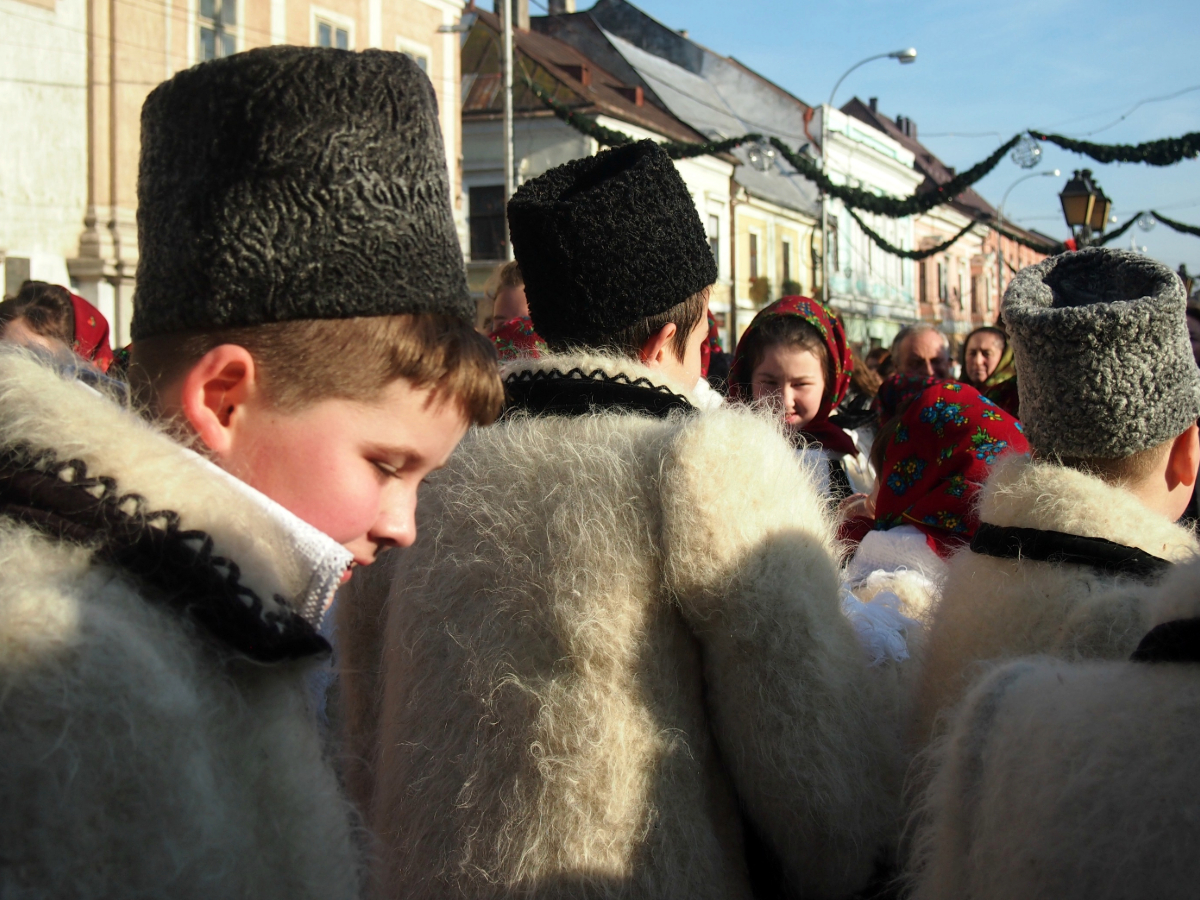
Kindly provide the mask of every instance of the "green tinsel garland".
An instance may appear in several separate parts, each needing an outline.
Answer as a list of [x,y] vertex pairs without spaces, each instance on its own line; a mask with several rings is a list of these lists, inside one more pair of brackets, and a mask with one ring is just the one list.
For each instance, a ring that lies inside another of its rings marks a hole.
[[799,173],[827,193],[839,199],[846,207],[895,218],[900,218],[921,214],[954,199],[965,190],[991,172],[1020,138],[1018,134],[1000,147],[989,157],[932,191],[925,193],[916,193],[904,199],[877,195],[863,189],[833,183],[822,171],[819,164],[792,151],[782,140],[772,137],[770,141]]
[[[581,115],[553,98],[543,87],[526,78],[526,83],[532,93],[553,111],[556,116],[579,132],[594,139],[603,146],[616,147],[635,142],[632,136],[601,126],[593,118]],[[660,144],[671,159],[682,159],[728,152],[744,143],[761,140],[762,134],[751,133],[739,137],[710,142],[690,142],[667,141]]]
[[1136,222],[1143,212],[1139,211],[1129,218],[1127,222],[1119,228],[1111,232],[1105,234],[1099,238],[1091,242],[1090,246],[1103,246],[1120,237],[1128,231]]
[[907,259],[917,261],[925,259],[942,252],[949,248],[980,222],[975,221],[971,222],[950,239],[933,247],[922,250],[906,250],[896,247],[888,242],[873,230],[856,214],[852,208],[847,207],[847,211],[851,217],[859,226],[876,244],[888,253]]
[[1038,139],[1050,142],[1066,150],[1089,156],[1101,163],[1124,162],[1143,163],[1154,166],[1168,166],[1185,159],[1196,158],[1200,153],[1200,132],[1189,133],[1177,138],[1168,138],[1135,145],[1106,145],[1072,139],[1058,135],[1034,131],[1029,131],[1031,135]]
[[1178,232],[1200,237],[1200,227],[1184,224],[1168,218],[1152,210],[1151,215],[1160,222],[1164,224]]

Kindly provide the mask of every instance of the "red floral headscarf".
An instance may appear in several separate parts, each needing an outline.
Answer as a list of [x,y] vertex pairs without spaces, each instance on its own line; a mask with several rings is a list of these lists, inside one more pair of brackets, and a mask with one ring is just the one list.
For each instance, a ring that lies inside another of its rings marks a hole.
[[710,309],[708,313],[708,334],[700,349],[701,357],[701,376],[706,378],[709,371],[712,356],[723,352],[718,325],[715,317]]
[[974,499],[998,458],[1009,453],[1029,453],[1029,448],[1020,423],[970,386],[955,381],[930,379],[928,385],[902,414],[895,434],[889,441],[879,475],[879,488],[874,527],[880,531],[907,524],[923,531],[940,554],[946,555],[972,538],[979,525]]
[[548,345],[534,330],[530,317],[519,317],[507,321],[491,334],[490,338],[495,346],[500,361],[508,361],[518,359],[537,359],[548,349]]
[[100,311],[83,298],[73,293],[69,293],[74,313],[75,342],[72,348],[77,355],[91,362],[103,372],[107,372],[113,361],[114,354],[109,342],[109,324]]
[[843,430],[829,421],[829,417],[843,400],[849,387],[853,364],[843,325],[838,314],[817,300],[799,296],[788,296],[776,301],[759,312],[739,341],[729,375],[729,398],[736,401],[749,402],[753,399],[751,384],[752,374],[746,352],[747,340],[766,319],[778,316],[798,316],[815,329],[824,340],[833,371],[833,382],[826,384],[822,403],[815,417],[803,427],[802,435],[833,451],[848,454],[857,452],[854,443]]

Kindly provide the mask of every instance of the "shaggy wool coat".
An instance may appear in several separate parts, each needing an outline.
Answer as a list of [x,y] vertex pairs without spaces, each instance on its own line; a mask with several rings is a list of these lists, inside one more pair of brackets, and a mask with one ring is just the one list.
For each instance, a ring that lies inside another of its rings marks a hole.
[[279,549],[286,537],[264,511],[138,416],[19,352],[0,352],[0,454],[6,468],[2,487],[6,513],[0,519],[0,893],[3,897],[344,898],[355,897],[360,882],[350,830],[349,809],[326,762],[301,690],[304,662],[263,663],[229,650],[135,571],[105,560],[97,546],[25,524],[8,466],[15,455],[72,462],[57,479],[91,480],[93,496],[121,496],[120,510],[134,514],[141,530],[163,526],[174,512],[192,547],[211,537],[214,566],[257,596],[261,613],[280,612],[278,601],[303,593],[305,574]]
[[[379,837],[379,896],[413,898],[586,897],[738,900],[752,896],[742,816],[755,833],[756,859],[774,857],[791,888],[810,897],[845,897],[866,882],[894,824],[894,741],[879,714],[861,647],[839,610],[837,557],[824,501],[773,422],[733,409],[655,417],[611,409],[575,416],[510,415],[493,427],[473,430],[420,498],[418,542],[363,574],[339,598],[339,641],[352,792]],[[593,372],[665,387],[660,375],[631,361],[599,357],[548,357],[519,364],[527,370]]]
[[[916,900],[1103,900],[1136,897],[1191,899],[1200,883],[1200,856],[1195,852],[1200,818],[1200,773],[1194,757],[1200,741],[1200,674],[1195,663],[1086,662],[1028,659],[1002,666],[972,688],[937,754],[941,764],[924,801],[925,823],[919,835],[919,866],[914,875]],[[1158,604],[1151,602],[1151,622],[1200,616],[1200,564],[1190,564],[1164,580]]]
[[[988,557],[967,550],[952,557],[940,601],[935,608],[926,637],[922,677],[911,740],[920,747],[934,736],[938,715],[959,701],[985,662],[1043,653],[1067,660],[1127,658],[1148,629],[1146,600],[1153,588],[1138,579],[1106,575],[1086,566]],[[1033,528],[1114,541],[1172,562],[1188,560],[1200,550],[1193,532],[1146,508],[1134,494],[1079,471],[1023,457],[1013,457],[999,463],[980,494],[980,521],[996,525]]]

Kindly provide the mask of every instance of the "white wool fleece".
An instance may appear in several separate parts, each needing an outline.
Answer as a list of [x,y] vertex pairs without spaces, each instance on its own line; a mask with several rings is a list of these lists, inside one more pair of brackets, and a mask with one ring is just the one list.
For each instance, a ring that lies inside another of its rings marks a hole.
[[1200,877],[1200,854],[1196,853],[1197,822],[1200,817],[1200,771],[1194,759],[1200,741],[1200,678],[1195,665],[1118,662],[1073,663],[1031,658],[1003,666],[975,685],[953,718],[948,735],[933,749],[938,771],[923,800],[915,866],[908,879],[914,884],[913,900],[1114,900],[1136,897],[1176,900],[1195,897]]
[[[964,550],[951,559],[947,579],[927,632],[922,681],[911,737],[916,746],[923,746],[933,736],[938,713],[953,706],[963,695],[982,663],[1044,653],[1067,660],[1127,658],[1150,626],[1147,600],[1156,590],[1137,579],[1107,576],[1086,566],[994,558]],[[1199,549],[1194,533],[1147,509],[1134,494],[1079,471],[1019,456],[999,462],[981,493],[980,519],[996,525],[1037,528],[1104,539],[1135,547],[1175,563],[1193,558]]]
[[[180,615],[161,606],[129,575],[95,559],[88,548],[42,536],[31,528],[3,518],[0,522],[0,827],[0,897],[323,898],[354,898],[360,879],[350,828],[350,812],[327,765],[301,689],[303,663],[263,665],[228,657]],[[306,579],[270,551],[277,533],[260,510],[199,467],[178,447],[134,415],[70,383],[25,356],[0,353],[0,439],[86,461],[90,475],[114,476],[121,492],[137,491],[153,509],[179,512],[184,528],[203,527],[239,566],[260,597],[290,596]]]
[[[861,887],[895,826],[895,753],[860,646],[839,609],[837,557],[824,503],[774,424],[747,411],[724,410],[660,419],[617,413],[540,418],[518,415],[471,433],[422,495],[417,543],[350,584],[337,603],[351,789],[381,841],[376,881],[382,896],[416,898],[569,897],[750,898],[738,804],[806,897],[842,897]],[[626,360],[550,356],[525,366],[604,369],[656,381],[655,373]]]

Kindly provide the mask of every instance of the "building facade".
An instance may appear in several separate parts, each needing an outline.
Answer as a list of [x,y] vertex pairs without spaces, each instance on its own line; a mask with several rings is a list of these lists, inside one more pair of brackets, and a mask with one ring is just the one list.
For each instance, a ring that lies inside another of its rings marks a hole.
[[[349,49],[381,48],[409,53],[430,77],[437,95],[452,185],[461,185],[461,125],[458,113],[460,35],[444,30],[458,23],[464,0],[154,0],[0,0],[0,22],[10,36],[20,36],[0,61],[0,103],[8,147],[0,159],[0,255],[4,256],[6,294],[27,277],[67,284],[98,306],[111,322],[116,343],[127,342],[137,261],[136,184],[140,144],[140,110],[146,96],[157,84],[190,65],[256,47],[278,44],[318,45]],[[461,238],[466,241],[466,209],[458,187],[453,202]]]

